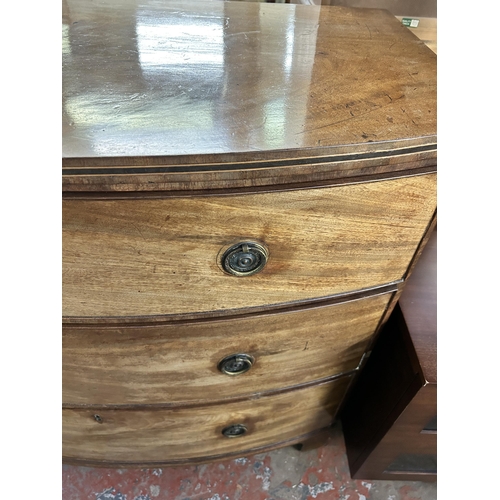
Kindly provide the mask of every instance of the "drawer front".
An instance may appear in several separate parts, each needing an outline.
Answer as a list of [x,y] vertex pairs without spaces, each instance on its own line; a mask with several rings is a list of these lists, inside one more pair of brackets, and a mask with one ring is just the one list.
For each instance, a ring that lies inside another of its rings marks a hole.
[[[392,295],[385,294],[335,305],[241,318],[146,327],[106,328],[64,328],[63,333],[63,402],[67,404],[123,405],[142,404],[163,404],[222,399],[260,393],[309,382],[355,369]],[[249,355],[235,359],[230,355]]]
[[[191,459],[204,461],[230,454],[243,455],[259,448],[291,440],[329,425],[346,391],[350,377],[345,377],[330,383],[253,400],[193,408],[124,410],[85,410],[63,409],[63,456],[66,461],[99,465],[112,464],[128,466],[178,463],[187,462]],[[244,434],[233,438],[223,436],[222,431],[233,425],[244,425],[248,431]]]
[[[86,200],[68,199],[63,202],[63,315],[68,318],[83,317],[112,317],[224,313],[228,310],[252,308],[329,296],[397,281],[403,277],[436,207],[436,175],[427,175],[335,187],[244,195],[171,198],[155,200]],[[220,260],[224,250],[236,243],[246,241],[262,243],[268,251],[268,261],[260,272],[244,277],[227,274],[222,270]]]

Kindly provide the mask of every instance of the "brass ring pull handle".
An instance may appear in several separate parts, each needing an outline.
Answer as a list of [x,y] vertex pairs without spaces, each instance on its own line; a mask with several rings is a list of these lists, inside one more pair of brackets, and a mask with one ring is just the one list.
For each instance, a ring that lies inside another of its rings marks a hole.
[[247,432],[247,428],[245,425],[241,424],[234,424],[227,427],[226,427],[222,430],[222,434],[226,437],[231,438],[239,437],[243,435]]
[[228,273],[237,276],[247,276],[252,275],[262,270],[266,264],[268,259],[268,250],[263,246],[255,242],[245,241],[247,242],[241,242],[228,248],[223,254],[221,263],[224,270]]
[[254,358],[247,354],[234,354],[224,358],[220,361],[218,365],[218,369],[224,374],[233,376],[241,374],[247,372],[252,367],[254,362]]

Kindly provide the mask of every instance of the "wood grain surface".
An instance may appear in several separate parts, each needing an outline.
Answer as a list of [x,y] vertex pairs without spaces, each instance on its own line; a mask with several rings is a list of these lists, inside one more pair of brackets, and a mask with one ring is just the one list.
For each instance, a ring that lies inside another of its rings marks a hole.
[[[435,209],[436,203],[436,176],[432,174],[392,180],[327,188],[254,195],[183,198],[156,200],[64,200],[63,205],[63,313],[66,321],[87,318],[162,316],[196,313],[214,314],[329,296],[349,291],[382,285],[402,278]],[[269,262],[260,273],[246,277],[234,277],[223,272],[218,262],[221,252],[232,244],[244,240],[256,240],[264,243],[269,249]]]
[[[414,28],[408,27],[411,32],[426,44],[433,52],[437,54],[437,20],[436,16],[432,17],[424,17],[417,15],[410,16],[406,14],[404,17],[408,18],[411,17],[419,20],[418,26]],[[398,19],[402,21],[403,16],[397,16]],[[434,0],[434,6],[436,3]]]
[[436,0],[422,0],[418,2],[411,0],[285,0],[294,3],[309,3],[317,5],[340,5],[359,8],[371,8],[386,9],[396,16],[412,17],[421,18],[421,16],[432,17],[437,17],[437,9]]
[[[275,443],[292,439],[325,427],[331,423],[351,377],[343,377],[332,382],[304,389],[242,402],[227,403],[222,406],[211,406],[194,408],[122,410],[99,410],[63,409],[63,456],[65,461],[101,465],[114,465],[129,466],[186,463],[193,459],[208,460],[236,452],[242,456],[254,449]],[[236,438],[227,438],[221,434],[225,427],[236,423],[246,425],[248,433]],[[95,414],[100,421],[96,421]]]
[[126,158],[108,159],[106,167],[89,165],[87,159],[69,159],[64,162],[66,166],[63,171],[63,197],[83,199],[135,199],[201,195],[233,194],[292,190],[364,182],[437,172],[437,146],[433,138],[427,138],[422,146],[416,145],[420,140],[405,140],[398,144],[384,144],[385,151],[377,151],[381,146],[372,144],[364,145],[362,154],[359,145],[325,148],[320,156],[310,156],[306,150],[289,152],[296,158],[283,160],[276,154],[271,152],[241,155],[236,162],[231,155],[226,155],[225,163],[220,163],[220,158],[208,155],[201,155],[196,158],[173,158],[156,157],[145,160],[137,158]]
[[[284,165],[257,168],[252,162],[326,157],[318,168],[310,164],[306,169],[319,180],[357,173],[417,169],[436,164],[436,56],[388,11],[342,7],[211,1],[133,0],[94,3],[81,0],[63,1],[63,165],[65,191],[154,191],[169,189],[211,189],[229,183],[236,187],[271,186],[278,178],[281,183],[307,182],[300,169],[292,168],[290,178]],[[381,157],[374,163],[329,161],[328,157],[346,153],[390,153],[397,161]],[[415,148],[411,161],[402,151],[409,145]],[[432,146],[432,152],[417,149]]]
[[[204,322],[174,324],[145,327],[97,327],[89,328],[67,327],[63,329],[63,402],[66,407],[78,405],[173,405],[187,403],[214,402],[228,398],[240,398],[286,388],[354,370],[358,365],[367,343],[382,315],[392,294],[385,294],[331,306],[298,310],[291,312]],[[219,361],[227,356],[244,352],[254,358],[254,364],[248,372],[237,375],[225,375],[217,368]]]

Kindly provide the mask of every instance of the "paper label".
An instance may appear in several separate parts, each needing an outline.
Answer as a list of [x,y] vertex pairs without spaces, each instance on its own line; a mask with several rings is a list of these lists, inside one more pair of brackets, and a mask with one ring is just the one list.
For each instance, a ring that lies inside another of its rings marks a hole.
[[407,18],[403,18],[402,20],[402,24],[405,26],[414,28],[418,27],[419,21],[419,19]]

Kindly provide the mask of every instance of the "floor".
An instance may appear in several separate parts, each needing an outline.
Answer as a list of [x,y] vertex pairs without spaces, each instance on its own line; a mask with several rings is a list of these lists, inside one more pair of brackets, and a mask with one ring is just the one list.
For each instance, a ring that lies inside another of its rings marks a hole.
[[354,480],[350,478],[341,425],[335,424],[325,445],[311,451],[299,451],[292,446],[266,453],[210,464],[158,469],[124,469],[92,468],[63,465],[63,491],[62,500],[304,500],[314,499],[325,500],[433,500],[437,498],[436,483]]

